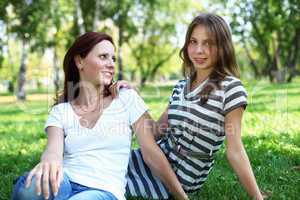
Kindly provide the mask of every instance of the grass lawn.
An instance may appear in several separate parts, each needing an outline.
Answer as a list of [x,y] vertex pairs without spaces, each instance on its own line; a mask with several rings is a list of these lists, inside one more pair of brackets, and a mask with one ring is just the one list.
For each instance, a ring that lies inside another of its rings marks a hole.
[[[243,121],[243,141],[254,170],[257,180],[262,190],[268,194],[270,199],[299,199],[300,190],[300,82],[298,79],[297,83],[274,85],[265,82],[253,83],[247,83],[246,86],[249,94],[248,99],[249,104],[245,113]],[[1,176],[0,183],[0,200],[6,200],[10,198],[10,194],[12,190],[12,183],[15,178],[22,173],[31,169],[38,161],[46,143],[46,136],[43,130],[43,126],[46,119],[48,110],[51,105],[51,95],[43,94],[30,94],[26,103],[20,103],[16,102],[14,97],[7,95],[0,96],[0,172]],[[223,146],[216,159],[215,166],[208,179],[201,190],[191,195],[191,200],[206,199],[248,199],[247,195],[239,183],[237,178],[228,164],[224,151]],[[172,86],[163,86],[157,87],[151,86],[142,90],[141,94],[149,107],[154,118],[158,118],[160,114],[166,107]],[[135,139],[133,147],[138,147]]]

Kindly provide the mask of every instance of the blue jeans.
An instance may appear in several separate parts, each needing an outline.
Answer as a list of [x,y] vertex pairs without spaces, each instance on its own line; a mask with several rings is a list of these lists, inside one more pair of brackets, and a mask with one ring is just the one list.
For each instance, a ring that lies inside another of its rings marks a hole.
[[[71,200],[118,200],[114,195],[107,191],[102,190],[88,187],[72,182],[71,182],[66,174],[64,174],[63,180],[60,185],[58,193],[56,197],[52,194],[51,187],[50,188],[50,193],[49,200],[64,200],[68,199]],[[23,174],[25,175],[19,177],[15,183],[12,195],[12,200],[45,200],[42,193],[39,197],[36,193],[35,188],[35,177],[33,177],[31,184],[29,188],[25,188],[25,183],[27,174]]]

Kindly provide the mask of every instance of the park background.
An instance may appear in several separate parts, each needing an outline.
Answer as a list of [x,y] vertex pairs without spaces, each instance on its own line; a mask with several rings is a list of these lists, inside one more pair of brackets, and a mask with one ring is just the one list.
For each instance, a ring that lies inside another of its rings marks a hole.
[[[43,127],[56,92],[62,90],[63,78],[62,61],[66,50],[77,36],[87,31],[103,31],[112,35],[117,47],[116,79],[124,79],[136,84],[144,100],[150,108],[152,116],[157,119],[167,105],[169,96],[176,80],[183,79],[179,51],[183,44],[188,23],[200,12],[213,12],[223,16],[231,28],[238,62],[241,70],[241,78],[248,92],[248,106],[243,119],[243,141],[252,164],[259,186],[270,199],[298,199],[300,194],[300,54],[300,0],[214,0],[208,1],[190,0],[38,0],[0,0],[0,176],[0,200],[9,200],[14,178],[29,170],[38,162],[46,143],[46,137]],[[249,199],[227,162],[223,147],[218,154],[214,168],[202,190],[191,195],[191,200],[206,199]],[[139,147],[134,138],[133,147]]]

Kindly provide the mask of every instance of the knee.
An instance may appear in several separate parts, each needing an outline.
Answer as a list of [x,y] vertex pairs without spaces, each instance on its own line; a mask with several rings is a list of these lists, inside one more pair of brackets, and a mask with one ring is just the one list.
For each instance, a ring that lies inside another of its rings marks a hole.
[[25,185],[27,174],[24,175],[19,177],[14,186],[13,192],[12,195],[12,200],[35,200],[42,199],[41,196],[38,196],[35,191],[35,181],[33,180],[30,186],[31,187],[26,188]]
[[[30,185],[27,189],[25,186],[26,178],[27,178],[27,174],[23,174],[25,175],[19,177],[14,186],[14,187],[12,195],[12,200],[43,200],[44,198],[42,194],[41,195],[37,195],[36,190],[36,181],[35,177],[33,177]],[[68,178],[66,174],[65,173],[58,192],[58,196],[55,197],[55,199],[68,199],[65,197],[68,197],[72,191],[70,183]],[[53,199],[54,197],[50,186],[49,189],[50,194],[49,199]]]

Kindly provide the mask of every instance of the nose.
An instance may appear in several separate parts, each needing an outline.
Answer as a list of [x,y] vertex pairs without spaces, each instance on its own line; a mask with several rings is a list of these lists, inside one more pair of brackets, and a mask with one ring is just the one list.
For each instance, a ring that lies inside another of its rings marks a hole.
[[109,58],[111,59],[108,59],[106,65],[109,67],[114,67],[115,66],[115,62],[113,58]]
[[113,58],[112,58],[108,59],[108,60],[106,64],[106,68],[110,70],[110,71],[114,71],[115,65],[115,60],[114,62]]
[[195,52],[199,54],[204,53],[204,49],[203,45],[199,44],[200,45],[197,45],[195,50],[197,51]]

